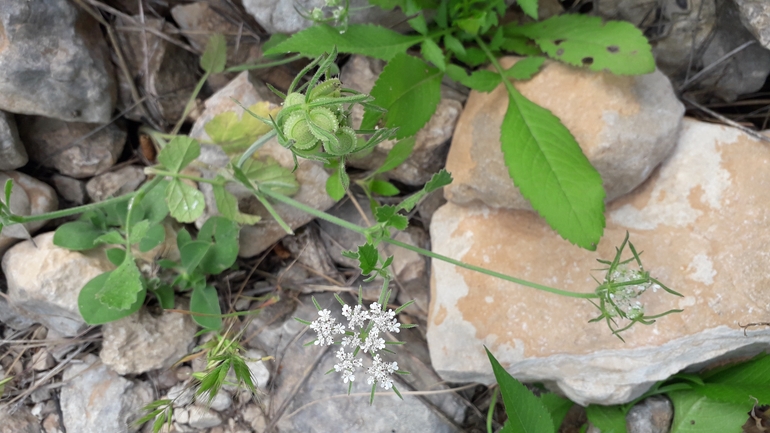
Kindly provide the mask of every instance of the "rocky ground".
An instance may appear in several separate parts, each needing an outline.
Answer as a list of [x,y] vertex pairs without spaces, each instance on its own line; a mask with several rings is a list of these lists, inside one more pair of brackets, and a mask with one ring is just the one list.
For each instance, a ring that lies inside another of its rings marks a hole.
[[[624,403],[643,393],[650,384],[685,369],[768,350],[770,331],[759,328],[744,336],[740,323],[767,322],[766,263],[770,194],[768,138],[753,131],[767,129],[770,58],[770,8],[763,0],[541,1],[541,16],[573,11],[632,21],[651,39],[659,70],[646,76],[618,77],[552,64],[527,83],[516,83],[521,93],[561,117],[601,175],[608,193],[607,228],[597,256],[608,259],[627,231],[642,249],[650,271],[686,296],[680,300],[652,300],[653,308],[683,308],[686,312],[629,332],[624,345],[603,327],[585,323],[596,314],[590,304],[542,294],[460,270],[404,250],[384,247],[394,258],[396,300],[417,302],[403,313],[400,321],[420,325],[400,334],[399,366],[413,374],[399,377],[404,402],[385,392],[369,407],[366,386],[346,397],[347,387],[336,375],[324,375],[336,361],[329,348],[304,347],[306,327],[292,318],[315,316],[311,295],[323,306],[335,304],[333,293],[351,299],[360,284],[367,300],[375,301],[380,286],[363,281],[353,262],[339,254],[361,243],[362,237],[290,208],[276,207],[298,235],[287,238],[275,223],[243,227],[237,269],[222,273],[215,282],[222,303],[235,311],[260,311],[236,322],[259,393],[227,387],[209,404],[195,401],[188,385],[205,360],[185,356],[208,339],[188,316],[147,307],[131,317],[99,327],[86,327],[77,307],[78,290],[91,278],[114,267],[100,254],[74,252],[52,245],[53,230],[67,219],[27,224],[34,241],[22,241],[8,231],[0,236],[3,277],[0,281],[0,378],[13,376],[0,397],[0,433],[118,433],[139,416],[141,407],[160,397],[176,399],[172,431],[223,433],[260,432],[484,432],[494,381],[482,348],[486,344],[518,379],[545,384],[583,405]],[[98,201],[136,190],[146,179],[143,168],[154,163],[155,150],[142,125],[169,132],[179,118],[200,75],[198,59],[210,34],[223,33],[228,38],[228,66],[257,62],[269,34],[297,32],[310,24],[297,13],[324,2],[254,0],[197,2],[104,0],[0,0],[0,183],[12,178],[17,186],[9,203],[18,214],[33,215]],[[385,176],[406,193],[419,189],[442,166],[453,174],[455,183],[421,202],[398,240],[519,277],[575,291],[591,289],[595,254],[567,245],[536,216],[511,183],[502,161],[498,133],[506,102],[502,91],[480,94],[446,80],[435,116],[417,135],[413,156]],[[279,102],[264,83],[285,89],[303,62],[268,69],[211,75],[182,130],[197,139],[208,139],[204,125],[219,113],[241,110],[235,103]],[[301,186],[294,199],[360,225],[372,220],[365,197],[355,190],[338,203],[324,193],[328,172],[318,162],[301,161],[296,174]],[[674,409],[665,397],[652,397],[638,404],[628,415],[629,432],[667,433]],[[346,86],[368,93],[382,70],[382,62],[361,56],[342,56],[340,78]],[[384,143],[367,157],[348,161],[354,177],[379,166],[393,143]],[[398,27],[404,16],[364,8],[352,20]],[[194,168],[204,174],[228,163],[205,147]],[[559,432],[576,432],[586,417],[581,407],[574,406]],[[291,168],[291,155],[274,142],[261,151]],[[256,200],[244,193],[239,206],[268,217]],[[505,418],[499,402],[491,424],[498,430]],[[209,205],[214,193],[200,184]],[[181,296],[176,307],[185,310],[188,301]]]

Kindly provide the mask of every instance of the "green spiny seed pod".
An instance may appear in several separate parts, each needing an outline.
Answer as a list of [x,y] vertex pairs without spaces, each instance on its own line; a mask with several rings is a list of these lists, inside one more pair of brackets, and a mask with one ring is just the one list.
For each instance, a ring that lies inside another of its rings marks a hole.
[[340,96],[340,90],[342,87],[341,81],[337,78],[333,78],[323,82],[318,83],[310,92],[309,100],[313,101],[321,97],[330,97],[335,98]]
[[[333,134],[339,129],[339,123],[335,114],[329,109],[325,107],[318,107],[310,110],[309,115],[310,121],[319,128],[329,133]],[[311,129],[311,133],[316,136],[317,139],[322,140],[326,140],[323,135],[317,133]]]
[[297,112],[290,115],[284,125],[283,131],[285,136],[289,139],[294,141],[294,146],[301,150],[309,150],[317,144],[318,140],[312,133],[310,128],[302,112]]
[[352,128],[346,127],[341,127],[336,133],[337,143],[330,142],[323,142],[324,149],[329,155],[339,156],[348,154],[356,147],[357,139],[355,132]]
[[306,97],[302,93],[296,92],[292,92],[287,95],[285,99],[283,104],[284,108],[304,103]]

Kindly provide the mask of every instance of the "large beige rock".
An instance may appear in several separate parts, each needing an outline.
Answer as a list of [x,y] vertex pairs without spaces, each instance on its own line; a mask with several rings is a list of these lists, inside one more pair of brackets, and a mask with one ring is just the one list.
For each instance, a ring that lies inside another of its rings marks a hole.
[[[614,337],[603,323],[587,324],[599,311],[587,301],[547,294],[433,260],[432,300],[427,333],[434,368],[447,382],[490,381],[494,379],[482,345],[486,345],[513,375],[523,380],[548,382],[579,403],[615,404],[630,401],[656,382],[689,367],[722,358],[764,350],[770,347],[770,328],[752,328],[745,337],[739,324],[766,322],[770,311],[770,264],[766,259],[770,235],[767,226],[770,216],[770,151],[765,144],[733,128],[703,123],[687,119],[674,152],[648,180],[635,191],[607,206],[607,228],[595,254],[568,244],[533,212],[518,210],[495,210],[483,206],[464,207],[449,203],[436,212],[430,225],[434,252],[534,282],[574,292],[592,292],[597,285],[591,278],[592,270],[600,267],[595,258],[612,258],[627,231],[652,275],[684,295],[682,299],[663,292],[646,292],[641,299],[650,315],[681,307],[685,312],[664,317],[651,326],[637,325],[623,334],[626,344]],[[601,271],[592,274],[602,280]]]
[[[530,100],[550,110],[573,134],[586,156],[602,177],[609,201],[629,192],[646,179],[654,168],[668,155],[676,140],[684,110],[673,91],[669,80],[659,71],[643,76],[615,76],[608,73],[596,73],[553,62],[546,65],[542,71],[529,81],[515,83],[516,88]],[[511,180],[504,162],[500,141],[500,127],[508,105],[508,95],[500,85],[492,93],[471,92],[454,134],[445,168],[453,174],[454,182],[444,190],[446,198],[454,203],[465,204],[476,201],[495,207],[515,209],[532,209]],[[500,61],[506,69],[514,63],[515,58],[505,58]]]
[[[38,215],[57,210],[59,205],[56,193],[50,186],[28,175],[14,171],[0,172],[0,185],[4,186],[7,180],[12,180],[14,184],[11,195],[10,208],[14,214],[23,216]],[[0,238],[0,255],[13,245],[44,226],[47,221],[36,221],[19,225],[14,225],[4,228]]]

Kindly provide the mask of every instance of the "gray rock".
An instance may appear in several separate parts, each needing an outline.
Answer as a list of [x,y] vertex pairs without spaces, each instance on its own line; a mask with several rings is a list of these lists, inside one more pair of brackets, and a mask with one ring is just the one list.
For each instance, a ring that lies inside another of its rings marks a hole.
[[[323,8],[326,0],[299,0],[290,2],[277,0],[245,0],[243,3],[244,7],[265,30],[268,34],[281,33],[292,34],[313,25],[312,21],[305,20],[301,15],[307,15],[315,8]],[[377,23],[389,28],[396,24],[403,23],[404,17],[399,11],[384,11],[376,7],[371,7],[366,0],[350,0],[350,23]]]
[[[560,63],[547,63],[540,73],[528,81],[514,84],[527,98],[551,111],[573,135],[585,155],[602,177],[607,201],[611,201],[633,190],[642,183],[671,151],[676,143],[685,108],[675,95],[668,79],[660,71],[640,76],[616,76],[569,67]],[[531,209],[530,205],[515,186],[505,165],[500,143],[500,127],[508,105],[508,95],[501,86],[489,93],[471,92],[455,132],[445,168],[453,175],[454,181],[444,188],[444,194],[449,201],[462,205],[481,202],[489,206],[513,209]],[[501,64],[508,67],[514,63],[514,58],[501,58]]]
[[173,407],[184,407],[190,405],[194,401],[195,397],[194,391],[191,387],[189,383],[181,383],[172,387],[167,393],[167,398],[173,401]]
[[[13,171],[8,172],[0,172],[0,184],[4,185],[9,178],[15,183],[12,191],[10,207],[15,214],[22,215],[37,215],[58,210],[58,200],[54,191],[50,186],[25,174]],[[26,239],[28,234],[33,233],[45,225],[47,221],[38,221],[24,224],[25,232],[20,225],[7,226],[0,237],[0,255],[21,239]]]
[[3,421],[0,425],[0,433],[42,433],[42,432],[39,420],[31,413],[29,408],[25,406],[20,406],[17,410],[13,410],[9,407],[7,407],[0,409],[0,417]]
[[222,424],[222,421],[218,414],[202,406],[194,405],[189,410],[189,418],[187,424],[191,427],[199,429],[213,427]]
[[670,400],[663,396],[652,396],[633,406],[626,416],[627,428],[628,433],[668,433],[670,428],[674,413],[674,409]]
[[0,111],[0,170],[12,170],[24,166],[28,161],[28,156],[19,135],[15,120],[13,114]]
[[740,19],[743,24],[765,48],[770,49],[770,3],[763,0],[733,0],[740,12]]
[[[241,211],[255,215],[260,215],[263,219],[256,225],[242,227],[239,240],[240,245],[239,256],[244,257],[252,257],[262,252],[286,235],[285,231],[281,228],[258,201],[245,187],[231,185],[227,188],[238,198]],[[218,114],[229,111],[243,115],[243,110],[230,98],[235,98],[246,106],[265,100],[250,81],[247,72],[243,72],[224,88],[219,91],[206,101],[205,110],[195,123],[190,133],[191,137],[201,140],[211,140],[205,130],[205,124]],[[300,160],[297,169],[294,173],[300,185],[299,191],[292,198],[316,209],[325,210],[332,206],[335,202],[326,194],[325,185],[329,176],[319,161]],[[205,176],[214,176],[217,170],[229,163],[229,157],[219,146],[203,144],[198,166]],[[258,152],[259,158],[272,159],[287,168],[294,168],[294,162],[291,152],[281,146],[274,138],[264,145]],[[310,215],[293,207],[280,203],[274,203],[274,209],[293,230],[314,219]],[[202,218],[195,222],[201,226],[206,219],[217,212],[212,190],[208,184],[201,183],[199,187],[206,197],[206,212]]]
[[151,370],[168,368],[189,352],[191,346],[194,342],[194,338],[197,327],[189,315],[166,312],[156,317],[143,308],[136,313],[117,321],[106,324],[102,327],[103,337],[102,349],[99,355],[103,363],[121,375],[130,374],[140,374]]
[[60,417],[58,413],[52,413],[45,417],[42,423],[42,425],[46,433],[63,433],[64,431]]
[[87,201],[88,197],[85,182],[80,180],[58,174],[54,174],[51,179],[53,182],[55,188],[61,197],[77,205],[82,205]]
[[64,427],[70,432],[88,433],[123,432],[132,433],[140,428],[132,423],[143,415],[141,408],[153,400],[153,389],[146,383],[123,378],[101,363],[95,355],[88,355],[82,363],[72,365],[65,370],[63,376],[64,385],[61,389],[60,401]]
[[267,426],[267,421],[265,415],[263,411],[260,407],[255,404],[251,404],[242,409],[242,415],[243,419],[253,430],[257,432],[264,432]]
[[110,118],[115,105],[116,89],[107,47],[98,24],[85,10],[66,0],[44,0],[32,2],[21,0],[11,0],[0,3],[0,28],[4,30],[3,44],[0,50],[0,108],[10,112],[45,116],[69,121],[106,123]]
[[111,197],[116,197],[136,190],[145,180],[146,176],[142,167],[134,166],[126,166],[114,171],[110,171],[94,177],[87,182],[86,187],[89,196],[93,202],[99,202]]
[[30,319],[19,312],[14,307],[10,306],[4,297],[0,295],[0,322],[13,329],[18,330],[25,329],[34,324],[34,320]]
[[118,122],[102,125],[83,123],[70,123],[55,119],[35,116],[19,116],[17,120],[20,134],[25,144],[31,160],[44,166],[54,168],[62,174],[75,178],[89,177],[102,173],[115,164],[123,149],[127,135],[124,125]]
[[297,262],[302,264],[309,268],[328,276],[337,276],[338,274],[333,262],[326,250],[317,226],[313,225],[307,225],[295,231],[295,235],[285,237],[282,241],[282,245],[291,253],[292,257],[297,258]]
[[210,403],[206,402],[211,410],[219,412],[226,410],[232,406],[232,398],[230,394],[225,390],[220,390],[215,396]]
[[261,360],[265,355],[264,351],[253,349],[248,349],[245,354],[247,360],[246,364],[249,369],[255,385],[260,389],[264,391],[267,390],[267,385],[270,379],[270,372],[265,362]]
[[101,250],[94,250],[82,253],[68,250],[52,245],[53,231],[35,237],[34,242],[28,241],[21,242],[6,252],[2,260],[2,268],[8,283],[8,298],[10,305],[29,319],[37,322],[66,336],[75,336],[84,324],[78,309],[77,301],[80,290],[88,281],[100,274],[115,269]]
[[[197,76],[198,58],[193,54],[183,48],[157,36],[151,32],[131,31],[118,32],[118,37],[130,71],[141,95],[148,96],[145,105],[148,109],[150,115],[160,121],[175,124],[179,119],[198,80]],[[126,110],[136,102],[132,98],[129,85],[123,74],[119,74],[119,107]],[[178,30],[166,20],[145,16],[145,26],[168,34]],[[141,19],[136,16],[132,22],[122,17],[118,18],[118,25],[132,26]],[[125,115],[131,119],[140,120],[141,110],[136,107]],[[150,52],[145,53],[145,45]]]

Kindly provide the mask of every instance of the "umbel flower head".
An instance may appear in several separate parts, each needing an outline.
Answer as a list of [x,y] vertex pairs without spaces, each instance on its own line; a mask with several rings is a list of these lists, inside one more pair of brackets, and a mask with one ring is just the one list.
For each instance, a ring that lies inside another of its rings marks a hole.
[[[616,257],[611,261],[596,259],[609,267],[600,270],[606,271],[603,282],[597,287],[596,294],[600,303],[591,302],[600,310],[601,314],[589,322],[605,320],[615,336],[624,341],[620,333],[631,328],[634,324],[639,323],[647,325],[654,323],[656,319],[672,313],[677,313],[683,310],[673,309],[660,314],[649,316],[645,315],[644,306],[639,299],[642,294],[650,289],[656,293],[660,288],[671,294],[682,297],[678,292],[670,289],[654,278],[645,270],[640,259],[640,255],[629,241],[629,235],[627,231],[625,238],[620,247],[616,249]],[[621,256],[627,244],[634,256],[621,262]],[[621,319],[630,322],[625,326],[619,329],[617,319]]]
[[[384,340],[385,333],[399,333],[402,328],[410,328],[414,326],[400,323],[395,316],[412,303],[407,303],[396,310],[386,309],[387,301],[390,297],[391,292],[383,293],[378,301],[370,304],[368,309],[363,303],[361,289],[359,289],[358,303],[352,307],[343,301],[339,296],[335,295],[342,308],[342,314],[347,320],[347,325],[337,323],[330,310],[321,308],[314,297],[313,301],[318,311],[318,318],[311,322],[295,318],[300,322],[307,325],[316,332],[316,339],[306,344],[326,346],[337,344],[341,346],[335,353],[337,362],[327,374],[334,372],[340,373],[343,381],[348,387],[349,394],[358,375],[365,374],[367,384],[372,386],[370,404],[373,399],[377,385],[384,390],[392,390],[400,397],[400,393],[393,383],[392,374],[410,374],[398,369],[398,363],[385,361],[381,356],[380,351],[395,354],[385,346],[404,344],[397,341],[393,342]],[[364,357],[368,354],[371,360],[368,367],[364,367]],[[335,341],[336,336],[342,336],[339,341]]]

